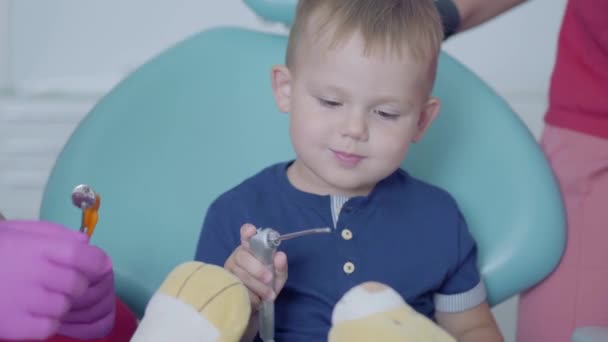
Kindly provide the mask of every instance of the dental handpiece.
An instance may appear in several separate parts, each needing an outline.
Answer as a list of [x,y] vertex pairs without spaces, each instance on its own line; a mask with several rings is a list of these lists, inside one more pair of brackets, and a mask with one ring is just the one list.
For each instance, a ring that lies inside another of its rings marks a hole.
[[[315,228],[282,235],[270,228],[262,228],[258,229],[257,234],[252,237],[249,243],[251,250],[255,257],[263,263],[272,274],[272,278],[270,284],[271,288],[275,289],[275,279],[274,258],[277,248],[282,241],[313,234],[329,233],[333,230],[327,228]],[[274,301],[263,301],[259,311],[259,334],[261,339],[266,342],[274,342]]]

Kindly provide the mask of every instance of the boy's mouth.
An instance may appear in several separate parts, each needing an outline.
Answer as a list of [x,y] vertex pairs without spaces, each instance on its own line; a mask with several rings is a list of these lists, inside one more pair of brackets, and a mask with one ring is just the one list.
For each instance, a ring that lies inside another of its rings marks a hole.
[[331,150],[338,161],[341,164],[348,167],[353,167],[359,164],[359,162],[365,158],[365,157],[360,155],[339,151],[335,150]]

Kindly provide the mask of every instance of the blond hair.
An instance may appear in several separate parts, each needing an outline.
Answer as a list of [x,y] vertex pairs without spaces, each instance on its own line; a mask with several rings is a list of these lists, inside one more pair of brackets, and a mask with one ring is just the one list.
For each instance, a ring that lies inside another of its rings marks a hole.
[[330,45],[334,46],[355,32],[362,34],[366,46],[364,53],[368,54],[377,48],[385,49],[390,48],[392,52],[400,53],[407,50],[416,61],[429,61],[434,63],[439,52],[443,36],[443,31],[440,17],[433,0],[299,0],[293,25],[290,32],[286,56],[286,63],[288,67],[293,67],[298,45],[303,35],[309,32],[318,35],[326,33],[328,29],[334,30]]

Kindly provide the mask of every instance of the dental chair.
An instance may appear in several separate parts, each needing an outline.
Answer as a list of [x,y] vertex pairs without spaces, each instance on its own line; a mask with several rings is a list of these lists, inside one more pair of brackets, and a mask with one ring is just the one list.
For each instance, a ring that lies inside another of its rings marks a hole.
[[[268,165],[294,157],[288,134],[288,117],[276,109],[271,91],[270,67],[283,62],[287,37],[231,27],[224,27],[201,32],[168,49],[133,72],[100,101],[79,125],[60,154],[48,180],[41,205],[40,218],[75,227],[79,227],[80,213],[69,201],[71,191],[77,184],[88,183],[101,195],[100,219],[92,241],[107,251],[114,261],[117,293],[137,315],[141,315],[148,300],[171,269],[182,261],[192,260],[206,208],[219,194]],[[551,272],[560,259],[565,243],[565,220],[559,191],[548,163],[532,135],[504,100],[474,74],[446,53],[441,53],[434,95],[442,101],[442,111],[423,141],[413,146],[402,167],[413,175],[448,190],[457,200],[479,245],[479,266],[488,290],[490,304],[495,305],[536,284]],[[289,24],[296,1],[250,1],[246,3],[265,19]]]

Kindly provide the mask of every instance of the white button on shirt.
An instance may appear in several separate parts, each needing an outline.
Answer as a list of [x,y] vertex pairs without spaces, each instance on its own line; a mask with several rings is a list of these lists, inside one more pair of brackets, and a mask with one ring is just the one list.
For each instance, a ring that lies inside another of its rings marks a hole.
[[352,274],[355,270],[355,265],[351,262],[346,262],[343,267],[343,271],[347,274]]

